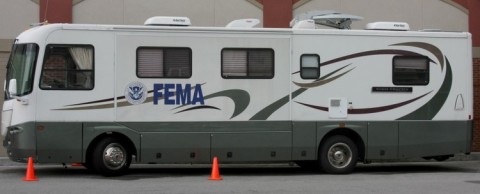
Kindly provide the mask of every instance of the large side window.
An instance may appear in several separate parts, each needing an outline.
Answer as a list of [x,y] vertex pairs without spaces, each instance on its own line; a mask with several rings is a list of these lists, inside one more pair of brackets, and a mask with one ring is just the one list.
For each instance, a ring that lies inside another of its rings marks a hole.
[[320,76],[320,59],[319,55],[315,54],[303,54],[301,57],[300,61],[300,65],[301,69],[300,74],[302,79],[318,79]]
[[156,47],[141,47],[137,49],[137,77],[142,78],[190,78],[192,75],[192,53],[190,48]]
[[395,56],[393,59],[393,83],[396,85],[428,85],[429,81],[429,58],[425,56]]
[[273,49],[250,49],[230,48],[226,48],[222,50],[222,56],[221,73],[223,78],[240,78],[263,79],[270,79],[274,77],[274,53]]
[[40,88],[48,90],[91,90],[94,86],[94,48],[90,45],[48,45],[46,49],[42,70],[42,73],[40,83]]

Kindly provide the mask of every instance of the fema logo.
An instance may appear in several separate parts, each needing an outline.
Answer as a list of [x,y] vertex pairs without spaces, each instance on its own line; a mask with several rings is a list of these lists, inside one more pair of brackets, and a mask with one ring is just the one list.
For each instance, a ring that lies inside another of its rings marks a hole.
[[147,96],[147,89],[145,85],[143,83],[139,82],[131,82],[125,89],[125,97],[128,102],[134,105],[142,104],[146,100]]

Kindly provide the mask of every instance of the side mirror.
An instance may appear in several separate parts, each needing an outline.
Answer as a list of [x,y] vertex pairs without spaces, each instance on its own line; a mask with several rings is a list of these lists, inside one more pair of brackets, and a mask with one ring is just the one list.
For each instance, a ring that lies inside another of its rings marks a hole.
[[9,84],[8,91],[11,97],[12,96],[16,96],[17,94],[17,80],[15,79],[10,79]]

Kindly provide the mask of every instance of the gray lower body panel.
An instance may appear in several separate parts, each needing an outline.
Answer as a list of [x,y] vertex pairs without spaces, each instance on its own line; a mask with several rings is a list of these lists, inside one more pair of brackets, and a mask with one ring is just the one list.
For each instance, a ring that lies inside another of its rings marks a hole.
[[318,147],[325,138],[337,129],[346,128],[356,133],[361,140],[366,160],[392,160],[415,157],[422,157],[446,155],[461,153],[469,153],[472,136],[472,121],[378,121],[372,122],[362,121],[243,121],[241,122],[167,122],[145,123],[136,122],[114,123],[101,122],[95,123],[32,122],[10,127],[4,143],[10,158],[15,161],[24,161],[32,155],[38,162],[51,163],[85,162],[87,151],[93,147],[98,137],[114,133],[121,134],[130,140],[136,151],[136,161],[140,163],[210,163],[213,157],[217,157],[223,162],[264,162],[310,160],[317,160]]
[[446,155],[457,153],[470,153],[471,135],[471,122],[457,121],[439,121],[435,122],[409,121],[399,122],[399,158],[405,158]]
[[247,122],[176,122],[146,123],[130,122],[121,124],[137,131],[141,134],[141,147],[142,156],[140,160],[143,163],[210,163],[213,157],[217,157],[223,162],[242,162],[265,161],[287,161],[291,160],[292,137],[291,122],[287,121],[270,122],[266,121],[251,121]]

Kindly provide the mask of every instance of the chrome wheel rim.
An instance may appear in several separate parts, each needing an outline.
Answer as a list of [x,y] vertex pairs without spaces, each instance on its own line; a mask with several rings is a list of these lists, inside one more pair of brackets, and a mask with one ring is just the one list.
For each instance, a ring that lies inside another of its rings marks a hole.
[[328,153],[328,160],[331,165],[336,168],[344,168],[350,164],[352,160],[352,152],[350,148],[347,144],[343,143],[335,143],[329,148]]
[[121,145],[117,143],[111,143],[104,149],[103,156],[103,161],[106,167],[110,168],[108,169],[116,170],[121,168],[125,165],[126,161],[126,152],[122,145]]

